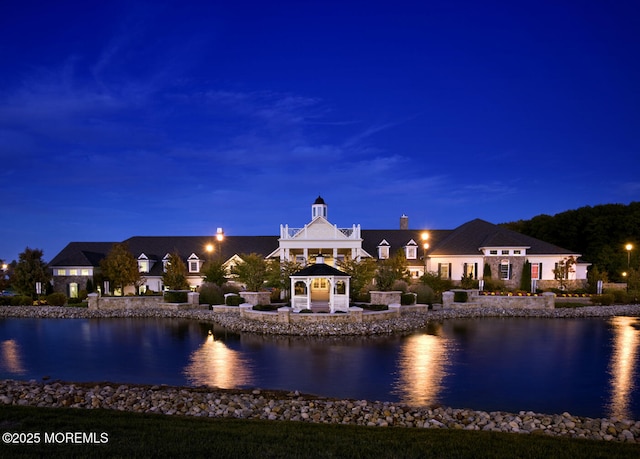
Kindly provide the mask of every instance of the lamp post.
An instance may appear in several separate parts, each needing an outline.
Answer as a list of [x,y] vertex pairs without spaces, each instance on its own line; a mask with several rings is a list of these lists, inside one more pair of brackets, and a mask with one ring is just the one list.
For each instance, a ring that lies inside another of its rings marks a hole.
[[427,251],[429,247],[429,243],[427,242],[429,238],[429,234],[428,232],[424,232],[421,234],[421,238],[423,242],[423,248],[424,268],[424,273],[426,276],[427,272]]
[[633,246],[631,243],[627,243],[625,246],[626,251],[627,249],[628,257],[628,270],[630,267],[630,254],[633,248]]
[[626,290],[628,293],[628,289],[629,290],[627,277],[628,273],[626,272],[622,272],[622,276],[625,281],[626,285]]

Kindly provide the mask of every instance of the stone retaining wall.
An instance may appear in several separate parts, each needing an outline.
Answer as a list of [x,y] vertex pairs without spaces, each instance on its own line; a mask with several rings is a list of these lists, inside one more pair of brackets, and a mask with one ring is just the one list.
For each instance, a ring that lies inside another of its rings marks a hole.
[[480,295],[478,290],[466,290],[468,294],[468,301],[463,303],[454,303],[454,291],[443,292],[443,308],[471,308],[475,307],[488,308],[521,309],[554,309],[555,305],[555,293],[547,292],[537,296]]
[[95,310],[142,309],[196,309],[200,308],[199,301],[199,293],[195,292],[190,292],[187,294],[188,298],[188,303],[165,303],[163,296],[100,296],[94,293],[88,295],[88,309]]

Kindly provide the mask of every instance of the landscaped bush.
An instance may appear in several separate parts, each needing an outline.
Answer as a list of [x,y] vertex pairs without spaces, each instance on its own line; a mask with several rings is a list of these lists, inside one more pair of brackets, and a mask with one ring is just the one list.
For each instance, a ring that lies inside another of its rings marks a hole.
[[11,304],[11,298],[13,297],[5,296],[0,296],[0,306],[10,306]]
[[11,305],[14,306],[18,306],[33,305],[33,299],[29,296],[13,296],[15,297],[11,297]]
[[613,289],[609,291],[606,293],[612,294],[614,297],[614,303],[617,304],[626,304],[629,302],[628,299],[628,295],[626,291],[624,290],[617,289]]
[[227,295],[225,299],[225,304],[228,306],[238,306],[244,302],[244,300],[241,296],[237,295]]
[[187,303],[188,299],[188,292],[184,291],[166,291],[164,294],[164,302],[169,303]]
[[416,302],[419,304],[425,304],[432,305],[435,301],[435,294],[433,290],[430,286],[420,283],[421,284],[416,284],[411,287],[411,291],[417,295]]
[[454,302],[459,303],[466,303],[468,300],[468,292],[464,291],[454,291]]
[[604,293],[606,294],[598,295],[594,295],[592,298],[592,303],[598,305],[609,306],[613,304],[615,300],[615,298],[613,294],[609,293]]
[[[81,298],[77,297],[75,298],[70,298],[67,300],[67,304],[70,305],[76,305],[82,303],[83,300]],[[47,297],[47,301],[49,302],[49,300]]]
[[298,312],[302,314],[304,313],[305,314],[309,314],[313,312],[311,309],[303,309]]
[[391,289],[394,291],[400,291],[404,293],[407,292],[408,288],[407,282],[406,282],[402,280],[395,280],[393,284]]
[[416,295],[413,293],[403,293],[401,296],[401,305],[412,305],[416,303]]
[[373,311],[384,311],[389,309],[388,305],[382,304],[363,304],[359,306],[366,310]]
[[46,297],[47,304],[51,305],[52,306],[62,306],[66,304],[67,300],[67,299],[66,295],[62,293],[57,292],[51,294]]
[[224,304],[225,300],[223,292],[221,287],[215,284],[209,282],[205,282],[200,286],[199,291],[200,294],[199,299],[199,303],[202,304],[217,305]]
[[266,304],[267,305],[261,304],[257,304],[259,305],[254,305],[252,309],[256,311],[268,311],[268,312],[277,310],[279,307],[278,305]]

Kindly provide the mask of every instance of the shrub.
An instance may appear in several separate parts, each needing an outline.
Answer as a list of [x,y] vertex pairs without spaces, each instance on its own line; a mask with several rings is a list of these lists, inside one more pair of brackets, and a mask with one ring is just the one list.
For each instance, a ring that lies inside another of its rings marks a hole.
[[592,303],[598,305],[609,306],[613,304],[615,300],[615,298],[613,294],[609,293],[607,293],[600,295],[596,295],[592,297]]
[[416,295],[413,293],[403,293],[401,296],[401,305],[412,305],[416,303]]
[[468,293],[465,291],[454,291],[454,302],[459,303],[466,303],[468,299]]
[[32,305],[33,303],[33,299],[29,296],[14,296],[12,297],[11,298],[11,305],[14,306],[19,306]]
[[612,294],[614,297],[614,303],[619,304],[624,304],[628,303],[628,295],[626,291],[625,290],[615,289],[610,290],[612,291],[606,292]]
[[260,304],[256,305],[254,305],[252,309],[256,311],[274,311],[278,309],[279,307],[278,305],[274,305],[268,304],[266,305]]
[[225,300],[221,287],[213,283],[205,282],[200,286],[199,291],[200,294],[199,301],[200,304],[204,304],[215,305],[224,304]]
[[11,297],[6,296],[0,296],[0,306],[10,306],[11,304]]
[[169,303],[186,303],[188,299],[187,291],[166,291],[164,294],[164,302]]
[[371,311],[381,311],[388,310],[388,305],[380,304],[365,304],[361,305],[362,308]]
[[307,314],[312,313],[312,310],[310,309],[303,309],[298,312],[302,314],[304,314],[302,313]]
[[407,282],[406,282],[402,280],[397,280],[393,282],[393,284],[390,290],[396,291],[400,291],[404,293],[406,293],[408,289],[408,287]]
[[435,294],[433,290],[430,286],[423,284],[414,284],[410,290],[417,295],[416,302],[420,304],[424,304],[433,305],[435,298]]
[[241,296],[237,295],[227,295],[225,299],[225,304],[228,306],[238,306],[244,302],[244,300]]
[[[69,298],[67,302],[67,304],[72,305],[76,305],[82,303],[83,300],[81,298],[77,297],[78,298]],[[49,302],[49,298],[47,298],[47,302]],[[50,302],[49,304],[51,304]]]
[[53,293],[49,295],[46,298],[47,303],[52,306],[61,306],[65,305],[67,301],[67,296],[62,293]]

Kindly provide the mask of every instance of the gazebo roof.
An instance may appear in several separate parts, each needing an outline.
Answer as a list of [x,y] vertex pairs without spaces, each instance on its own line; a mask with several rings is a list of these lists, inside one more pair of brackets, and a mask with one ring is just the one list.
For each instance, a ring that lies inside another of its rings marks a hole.
[[324,263],[316,263],[311,265],[310,265],[291,275],[290,277],[350,277],[348,274],[334,267],[328,265]]

